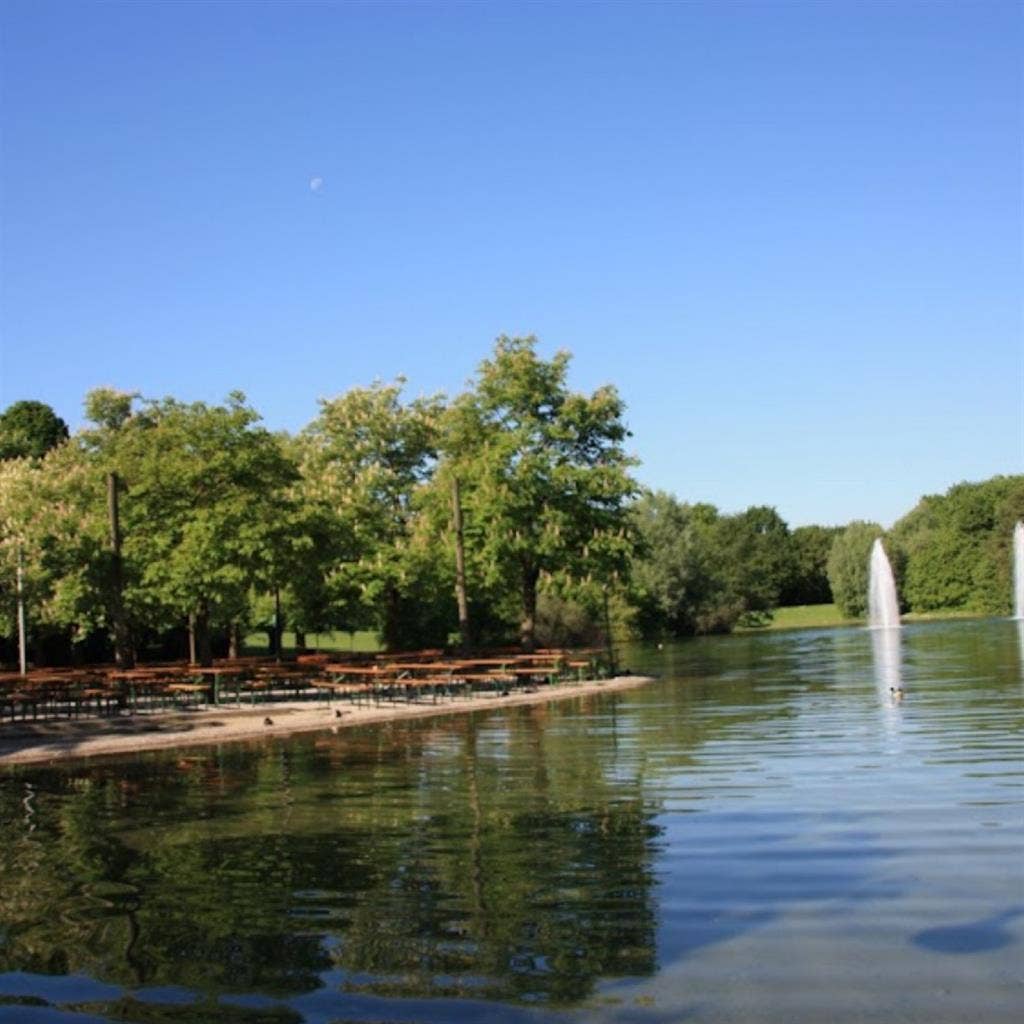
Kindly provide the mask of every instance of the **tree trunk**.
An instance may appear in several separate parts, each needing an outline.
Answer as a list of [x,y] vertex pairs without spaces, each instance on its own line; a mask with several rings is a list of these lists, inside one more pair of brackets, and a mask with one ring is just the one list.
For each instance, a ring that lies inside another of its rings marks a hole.
[[460,641],[460,647],[465,651],[471,644],[470,627],[466,581],[462,513],[458,479],[453,477],[452,486],[453,524],[455,538],[456,588]]
[[522,583],[522,617],[520,629],[520,643],[523,650],[527,652],[533,651],[536,646],[535,633],[537,598],[537,585],[539,578],[539,570],[531,566],[523,568]]
[[19,545],[16,578],[18,637],[19,665],[20,675],[26,676],[27,670],[26,623],[23,578],[24,576],[23,559],[23,551]]
[[242,645],[241,640],[241,630],[240,625],[236,622],[232,622],[229,627],[229,638],[228,657],[232,659],[240,658]]
[[408,645],[408,638],[404,626],[401,603],[401,596],[399,590],[392,584],[388,584],[385,595],[384,618],[382,629],[382,637],[386,650],[399,650]]
[[306,632],[296,627],[294,631],[295,633],[295,646],[298,651],[305,651],[306,647]]
[[209,610],[206,602],[202,601],[197,610],[190,614],[189,619],[190,649],[190,663],[205,667],[211,667],[213,662],[211,639],[209,625]]
[[273,653],[277,661],[281,661],[283,654],[283,622],[279,587],[274,589],[274,648]]
[[107,473],[107,490],[111,561],[111,586],[110,609],[115,662],[119,668],[133,668],[135,663],[134,652],[123,601],[123,564],[121,552],[121,538],[119,524],[118,489],[118,479],[115,473]]
[[610,675],[614,677],[618,674],[614,651],[614,645],[609,608],[609,599],[607,585],[603,590],[603,601],[604,623],[606,646],[608,658],[608,667]]

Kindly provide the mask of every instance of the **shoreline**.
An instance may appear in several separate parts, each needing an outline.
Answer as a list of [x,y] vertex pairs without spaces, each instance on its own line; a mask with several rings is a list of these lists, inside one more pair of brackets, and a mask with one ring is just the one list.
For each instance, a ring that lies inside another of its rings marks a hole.
[[357,705],[344,701],[265,702],[255,706],[224,705],[185,711],[161,711],[117,718],[93,718],[10,723],[0,726],[0,767],[48,764],[185,747],[204,746],[312,732],[334,732],[347,728],[403,720],[546,703],[606,692],[619,692],[654,682],[654,677],[631,675],[609,679],[547,685],[535,692],[516,691],[507,696],[485,693],[428,703],[424,702]]

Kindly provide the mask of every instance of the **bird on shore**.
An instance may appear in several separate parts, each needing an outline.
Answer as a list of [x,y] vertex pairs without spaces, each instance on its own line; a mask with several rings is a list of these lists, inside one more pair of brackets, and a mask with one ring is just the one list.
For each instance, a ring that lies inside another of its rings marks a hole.
[[264,721],[264,725],[267,726],[271,726],[274,724],[272,719],[269,717],[265,717]]

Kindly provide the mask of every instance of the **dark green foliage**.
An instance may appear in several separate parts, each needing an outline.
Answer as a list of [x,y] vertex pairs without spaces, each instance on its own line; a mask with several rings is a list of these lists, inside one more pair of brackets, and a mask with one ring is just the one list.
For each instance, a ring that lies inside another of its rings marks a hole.
[[24,400],[13,403],[0,415],[0,459],[23,458],[40,458],[69,437],[68,426],[49,405],[38,401]]
[[812,525],[796,528],[790,534],[790,544],[792,556],[791,573],[783,585],[779,600],[780,606],[808,605],[830,603],[833,599],[827,572],[827,562],[833,541],[842,531],[842,527],[828,527]]
[[835,537],[829,554],[827,568],[831,590],[837,607],[842,614],[851,617],[858,617],[866,615],[870,551],[875,539],[885,534],[882,528],[878,523],[853,521]]
[[781,588],[792,572],[788,527],[773,509],[758,505],[736,515],[722,516],[711,504],[688,505],[663,492],[646,493],[633,507],[634,523],[640,538],[640,555],[634,560],[632,594],[638,630],[646,636],[723,632],[731,629],[743,616],[769,612],[776,605]]
[[713,506],[692,506],[682,503],[666,492],[644,492],[632,509],[635,530],[640,538],[640,553],[633,563],[631,596],[636,612],[636,625],[644,636],[692,634],[697,631],[701,609],[707,605],[713,586],[707,561],[707,546],[703,539],[707,529],[718,516]]
[[780,591],[792,572],[792,559],[788,526],[773,508],[766,506],[753,506],[739,514],[720,517],[714,531],[715,552],[714,557],[731,607],[739,610],[739,615],[770,612],[779,602]]
[[538,599],[536,630],[537,641],[541,647],[596,646],[604,642],[604,628],[600,609],[587,607],[583,603],[565,598],[553,593],[542,592]]
[[913,611],[953,609],[982,612],[1008,613],[1011,605],[1012,535],[1015,522],[1024,517],[1024,476],[998,476],[980,483],[960,483],[941,495],[926,496],[892,528],[893,543],[906,564],[902,591],[905,601]]

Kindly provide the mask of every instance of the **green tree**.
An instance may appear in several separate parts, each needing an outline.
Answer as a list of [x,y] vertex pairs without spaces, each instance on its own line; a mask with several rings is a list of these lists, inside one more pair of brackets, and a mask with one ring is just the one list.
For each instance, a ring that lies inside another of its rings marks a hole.
[[571,392],[565,384],[570,356],[561,351],[548,361],[537,356],[535,338],[498,338],[491,358],[482,362],[470,390],[454,403],[446,425],[443,468],[438,477],[439,494],[448,497],[452,475],[460,481],[468,560],[473,581],[495,595],[514,595],[518,602],[520,642],[528,649],[534,646],[538,588],[543,581],[554,589],[609,585],[626,570],[631,543],[626,504],[637,488],[628,471],[634,463],[622,447],[628,432],[622,420],[623,404],[613,386],[605,386],[588,395]]
[[108,439],[128,423],[133,414],[135,401],[141,396],[134,392],[123,392],[112,388],[102,387],[87,392],[84,403],[86,418],[94,424],[94,430],[100,432],[93,440]]
[[30,630],[36,636],[63,633],[73,641],[83,642],[99,631],[111,631],[119,605],[112,572],[104,471],[94,454],[76,437],[37,460],[9,460],[0,476],[0,503],[3,507],[0,542],[8,568],[5,579],[13,579],[13,560],[19,551],[23,559]]
[[893,527],[893,537],[905,563],[904,597],[914,611],[953,609],[1001,613],[1010,611],[1011,540],[1014,523],[1024,515],[1024,476],[998,476],[982,482],[956,484],[943,495],[927,495]]
[[812,525],[795,528],[790,535],[792,558],[791,573],[783,585],[779,598],[779,604],[783,606],[828,603],[833,599],[828,579],[827,566],[829,553],[835,537],[842,532],[842,528]]
[[647,491],[630,507],[638,539],[638,547],[631,572],[630,599],[636,611],[635,623],[641,634],[648,637],[663,635],[689,635],[700,631],[721,590],[721,581],[715,578],[711,558],[710,534],[720,515],[712,505],[689,505],[662,491]]
[[837,607],[844,616],[861,617],[867,613],[867,601],[870,552],[875,539],[884,535],[882,527],[875,523],[854,520],[835,537],[829,555],[827,567],[830,586]]
[[437,580],[438,563],[428,555],[428,534],[418,529],[418,496],[430,478],[436,459],[438,428],[445,402],[439,395],[402,402],[403,379],[391,384],[376,383],[321,402],[320,415],[303,431],[299,439],[302,498],[309,508],[317,511],[324,545],[331,553],[322,589],[311,578],[303,591],[307,600],[322,609],[333,608],[334,626],[378,628],[387,646],[409,645],[427,637],[446,639],[451,602],[440,596],[447,589]]
[[210,626],[215,619],[225,624],[239,614],[252,587],[268,590],[281,585],[298,551],[306,545],[306,538],[290,529],[294,514],[290,491],[298,472],[273,434],[258,425],[259,415],[245,403],[244,395],[235,391],[221,407],[198,403],[184,404],[170,398],[146,403],[119,439],[117,460],[126,489],[122,508],[125,556],[139,567],[138,589],[140,597],[172,618],[187,615],[193,632],[195,658],[207,664],[211,661]]
[[765,506],[752,506],[740,513],[720,518],[716,524],[713,537],[716,572],[721,580],[727,607],[736,611],[739,616],[770,612],[779,602],[779,597],[786,580],[791,576],[793,564],[789,528],[773,507]]
[[44,604],[50,597],[53,582],[43,564],[45,530],[42,520],[47,508],[40,498],[40,481],[42,474],[37,462],[26,458],[0,461],[0,597],[3,609],[3,634],[12,638],[16,635],[17,579],[20,571],[30,637],[41,617]]
[[64,442],[70,436],[67,425],[48,404],[32,400],[20,400],[7,407],[0,415],[0,459],[29,458],[40,458],[53,448]]

